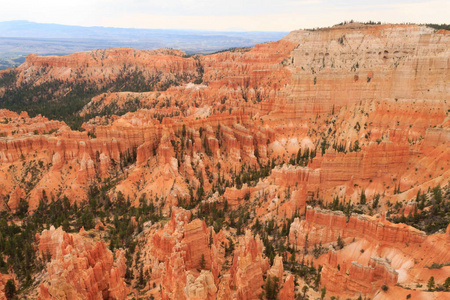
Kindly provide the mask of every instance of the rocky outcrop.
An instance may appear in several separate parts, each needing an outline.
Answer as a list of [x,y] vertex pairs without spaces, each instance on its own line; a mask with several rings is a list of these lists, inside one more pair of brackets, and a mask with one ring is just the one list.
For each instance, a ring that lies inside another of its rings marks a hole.
[[[36,85],[53,80],[76,82],[88,81],[96,86],[104,86],[115,80],[137,74],[154,89],[137,92],[102,93],[93,98],[80,113],[123,113],[129,110],[138,110],[119,117],[96,117],[84,124],[85,133],[71,131],[61,122],[6,111],[0,112],[0,134],[6,137],[0,141],[2,196],[10,197],[13,211],[17,204],[15,174],[10,174],[9,167],[22,161],[41,160],[48,169],[40,168],[41,178],[19,197],[31,200],[31,209],[35,209],[42,191],[55,195],[66,194],[73,202],[86,199],[88,182],[97,175],[104,179],[126,170],[117,168],[122,159],[136,150],[136,165],[128,165],[126,171],[130,178],[125,178],[120,190],[127,195],[155,192],[168,198],[169,206],[186,197],[188,185],[198,187],[201,180],[191,175],[201,175],[207,191],[217,184],[217,179],[231,180],[230,172],[250,166],[255,169],[273,159],[278,163],[289,161],[298,150],[315,149],[326,139],[327,149],[304,168],[286,167],[274,170],[273,177],[277,185],[298,186],[293,207],[303,208],[305,202],[319,192],[327,202],[338,192],[354,199],[363,186],[372,191],[385,189],[388,195],[393,194],[393,179],[401,179],[401,190],[428,182],[430,178],[420,174],[432,169],[432,178],[437,178],[448,170],[448,156],[429,152],[436,147],[444,149],[448,142],[448,125],[447,116],[449,87],[444,84],[448,75],[447,63],[449,36],[426,27],[409,25],[370,25],[355,24],[311,31],[294,31],[280,41],[258,45],[248,51],[225,52],[206,56],[184,57],[183,52],[172,50],[140,51],[126,48],[88,51],[61,57],[31,55],[16,71],[19,84],[26,82]],[[233,207],[239,205],[240,193],[227,188],[227,194]],[[171,193],[161,182],[177,181]],[[433,168],[422,157],[431,155]],[[156,162],[160,167],[159,172],[150,172]],[[151,183],[142,188],[136,179]],[[361,147],[354,149],[357,140]],[[197,164],[202,169],[193,171]]]
[[327,291],[353,295],[360,293],[366,295],[376,291],[380,289],[382,285],[396,285],[398,278],[398,274],[390,265],[386,259],[375,257],[371,257],[368,265],[365,266],[354,261],[349,264],[341,261],[337,261],[337,256],[335,250],[330,250],[328,254],[328,259],[322,268],[321,279],[322,285],[326,286]]
[[403,224],[394,224],[385,220],[378,219],[369,216],[353,214],[349,218],[339,211],[331,211],[308,207],[305,220],[295,219],[290,228],[289,237],[289,242],[296,245],[300,248],[305,246],[305,239],[307,239],[309,248],[318,243],[324,244],[337,241],[340,236],[342,239],[349,238],[362,238],[375,241],[380,244],[409,243],[420,243],[424,241],[426,237],[425,233],[414,228]]
[[424,147],[434,147],[440,144],[446,144],[450,143],[450,128],[430,128],[426,130],[425,138],[423,144]]
[[[445,83],[449,70],[446,65],[449,39],[448,35],[437,33],[431,28],[409,25],[391,25],[369,26],[357,24],[353,25],[340,26],[319,30],[318,32],[303,30],[293,31],[283,39],[300,45],[291,53],[292,66],[295,70],[296,83],[292,88],[293,93],[291,97],[298,100],[295,104],[296,109],[291,111],[320,112],[330,112],[340,106],[358,102],[384,98],[399,99],[421,99],[422,87],[429,86],[437,87],[428,92],[426,98],[435,100],[447,96],[449,91]],[[435,68],[427,68],[427,63],[433,64]]]
[[124,252],[118,249],[116,253],[116,260],[114,261],[112,253],[108,250],[103,242],[94,243],[77,234],[69,234],[65,232],[60,228],[56,229],[53,227],[48,230],[44,230],[41,235],[37,235],[39,254],[48,262],[46,269],[48,274],[48,278],[45,282],[41,283],[40,290],[39,299],[52,299],[56,298],[65,299],[76,299],[80,298],[89,299],[125,299],[127,295],[127,288],[124,281],[126,269]]
[[[213,262],[212,261],[210,243],[212,247],[213,241],[210,240],[213,239],[213,234],[212,229],[208,229],[204,221],[198,220],[200,219],[196,219],[186,225],[185,229],[184,238],[184,242],[187,246],[187,261],[189,262],[187,266],[188,269],[195,268],[199,268],[203,267],[211,271]],[[217,270],[215,270],[215,276],[217,276]]]
[[[183,58],[184,53],[180,51],[163,49],[159,50],[147,51],[125,48],[97,50],[76,53],[65,56],[49,56],[29,55],[18,70],[18,83],[27,82],[36,85],[49,81],[55,80],[79,82],[83,81],[94,82],[100,85],[100,82],[107,83],[128,75],[141,76],[148,80],[157,78],[163,82],[169,81],[184,80],[190,77],[194,78],[198,77],[196,61],[192,58]],[[22,72],[26,70],[30,76],[24,76]]]
[[[167,299],[255,299],[261,294],[265,276],[279,277],[281,299],[294,299],[294,278],[284,271],[281,255],[270,266],[264,255],[262,240],[248,231],[238,238],[234,229],[227,228],[217,233],[202,220],[191,217],[198,213],[198,206],[189,211],[175,207],[196,204],[236,210],[246,204],[251,217],[263,222],[272,219],[279,225],[295,213],[302,213],[308,200],[322,200],[326,204],[337,197],[355,205],[364,190],[369,200],[376,194],[382,194],[376,213],[383,213],[386,203],[413,199],[418,190],[447,183],[450,175],[448,62],[450,37],[448,33],[414,25],[372,25],[352,24],[324,29],[294,31],[281,41],[259,45],[250,49],[187,57],[182,52],[171,50],[141,51],[130,49],[95,50],[61,57],[32,55],[15,70],[17,89],[49,83],[64,87],[51,92],[55,97],[80,83],[100,90],[77,114],[84,116],[99,114],[82,125],[84,132],[71,130],[63,122],[0,110],[0,187],[1,209],[16,212],[22,198],[29,202],[31,211],[37,208],[40,199],[59,199],[66,195],[72,203],[86,201],[90,185],[99,182],[115,182],[106,195],[113,203],[119,191],[136,206],[141,198],[152,199],[164,217],[171,216],[159,224],[148,224],[138,238],[139,255],[133,257],[134,266],[150,274],[148,294]],[[340,237],[347,246],[341,250],[320,256],[316,261],[323,265],[322,284],[337,295],[354,296],[358,291],[371,296],[384,284],[392,285],[424,278],[424,266],[448,261],[449,233],[430,236],[403,224],[393,224],[381,218],[307,208],[305,219],[297,219],[290,225],[289,242],[297,250],[315,245],[332,246]],[[84,237],[52,229],[39,236],[39,254],[48,260],[48,279],[40,287],[40,297],[122,298],[125,292],[123,281],[124,256],[119,250],[115,263],[103,242],[91,243]],[[227,247],[230,238],[237,246],[230,269]],[[314,158],[301,156],[312,151],[316,153]],[[414,205],[409,205],[402,212],[414,211]],[[232,220],[226,215],[223,221],[229,224]],[[8,87],[0,87],[2,96]]]
[[224,300],[228,299],[232,299],[232,292],[230,286],[231,278],[230,274],[225,274],[220,282],[217,294],[217,299]]
[[365,151],[348,153],[326,153],[323,158],[320,164],[321,188],[325,189],[345,184],[348,182],[355,181],[358,179],[367,182],[388,176],[396,175],[404,170],[410,156],[409,147],[406,143],[398,143],[387,142],[378,144],[372,144],[366,147]]
[[211,300],[216,299],[216,295],[217,289],[214,283],[214,278],[211,272],[206,271],[202,271],[200,275],[196,278],[192,275],[188,273],[186,286],[185,291],[187,299],[198,300]]
[[283,258],[277,255],[274,260],[273,264],[267,273],[267,276],[271,276],[271,278],[277,277],[280,281],[280,283],[281,283],[283,276],[284,270],[283,263]]
[[290,275],[288,275],[279,293],[279,299],[282,300],[291,300],[295,299],[295,289],[294,276]]
[[246,231],[245,236],[239,238],[239,248],[235,252],[232,267],[230,271],[233,284],[237,289],[237,299],[256,299],[262,291],[261,287],[264,283],[263,274],[268,270],[269,266],[267,259],[262,257],[263,246],[262,242],[257,235],[257,237],[253,237],[250,231]]
[[190,222],[191,213],[183,209],[173,208],[170,221],[164,227],[155,232],[149,232],[141,238],[145,244],[141,250],[144,255],[143,259],[148,267],[152,267],[152,278],[161,280],[161,287],[163,299],[215,299],[217,291],[219,269],[217,247],[214,241],[215,234],[212,228],[208,228],[203,220],[196,219]]

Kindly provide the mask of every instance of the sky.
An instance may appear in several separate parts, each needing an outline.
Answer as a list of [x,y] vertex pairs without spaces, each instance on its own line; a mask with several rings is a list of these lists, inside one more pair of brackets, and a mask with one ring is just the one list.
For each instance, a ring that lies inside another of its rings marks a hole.
[[418,23],[450,23],[450,0],[357,0],[332,1],[328,0],[194,0],[33,0],[0,0],[0,21],[19,20],[25,20],[42,23],[52,23],[70,25],[133,28],[177,29],[226,30],[234,29],[252,31],[289,31],[297,29],[331,26],[346,20],[365,21],[377,21],[393,23],[411,22]]

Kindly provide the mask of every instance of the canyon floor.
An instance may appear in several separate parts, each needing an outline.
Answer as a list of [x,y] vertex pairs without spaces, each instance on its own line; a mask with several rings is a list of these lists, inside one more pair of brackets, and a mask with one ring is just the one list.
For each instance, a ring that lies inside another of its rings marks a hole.
[[279,41],[207,55],[190,55],[172,48],[147,51],[125,48],[104,49],[59,56],[29,55],[21,66],[0,73],[0,299],[214,299],[450,299],[450,31],[415,25],[380,25],[353,23],[321,29],[293,31]]

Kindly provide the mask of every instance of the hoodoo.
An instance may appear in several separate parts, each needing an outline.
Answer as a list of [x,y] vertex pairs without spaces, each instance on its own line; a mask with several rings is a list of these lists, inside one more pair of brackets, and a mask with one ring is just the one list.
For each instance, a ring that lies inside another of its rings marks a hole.
[[293,31],[279,41],[207,55],[192,55],[169,49],[148,51],[125,48],[87,51],[63,56],[29,55],[21,66],[0,72],[0,227],[0,298],[10,296],[13,284],[22,298],[53,299],[325,299],[348,298],[393,299],[445,299],[449,297],[450,255],[450,32],[426,26],[352,23],[323,29]]

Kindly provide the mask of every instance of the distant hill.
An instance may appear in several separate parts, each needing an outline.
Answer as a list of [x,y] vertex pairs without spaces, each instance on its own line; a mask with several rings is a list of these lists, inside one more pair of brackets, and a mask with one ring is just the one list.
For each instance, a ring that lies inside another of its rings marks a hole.
[[0,23],[0,69],[11,67],[23,62],[25,56],[31,53],[35,53],[43,55],[50,54],[62,55],[80,51],[84,51],[101,48],[130,47],[145,50],[150,50],[160,48],[171,48],[183,50],[190,54],[198,53],[205,54],[235,47],[248,47],[257,44],[281,39],[288,32],[273,32],[213,31],[191,30],[157,29],[144,29],[101,27],[87,27],[37,23],[25,21],[8,21]]

